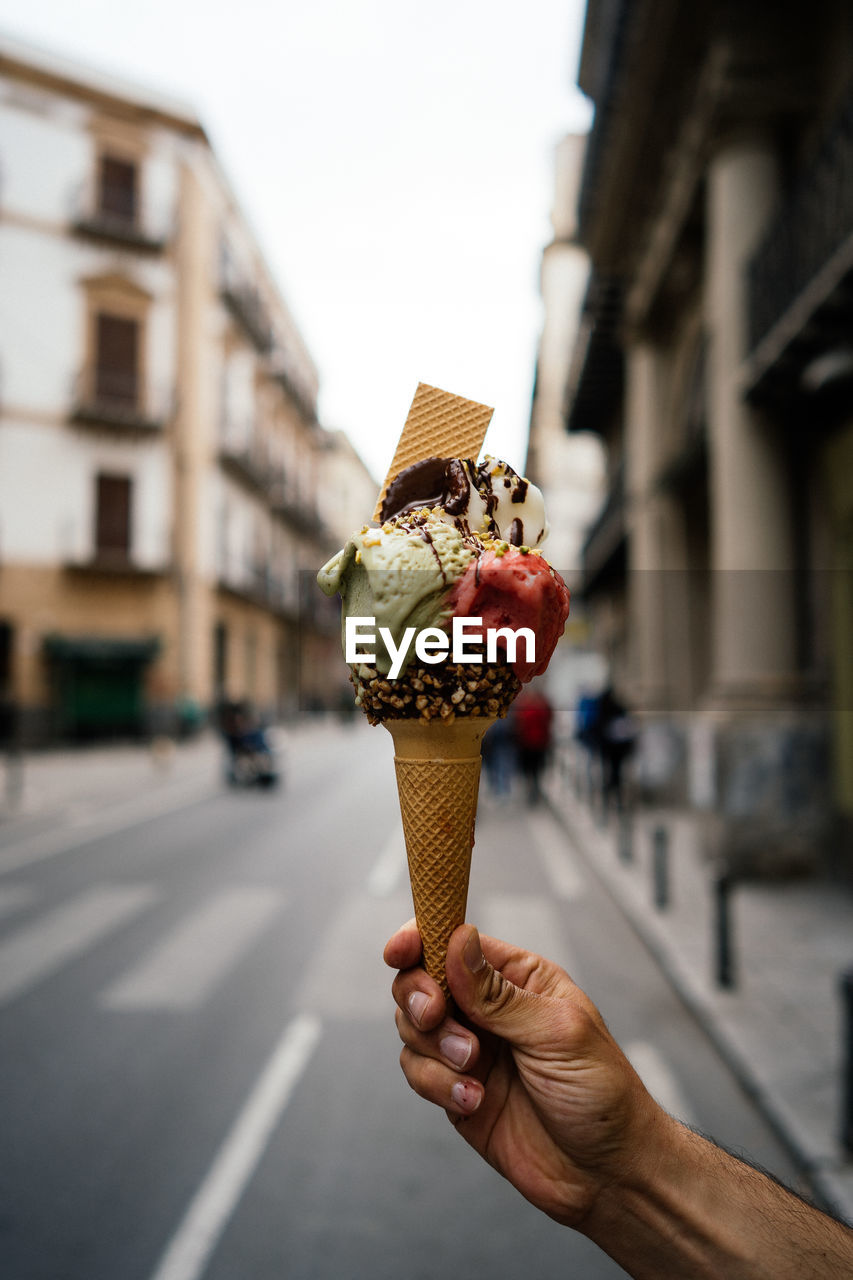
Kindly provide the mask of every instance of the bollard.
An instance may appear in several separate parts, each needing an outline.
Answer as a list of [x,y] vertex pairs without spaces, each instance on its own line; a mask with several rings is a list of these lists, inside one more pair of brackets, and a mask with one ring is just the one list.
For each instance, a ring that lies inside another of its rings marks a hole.
[[619,816],[619,834],[618,849],[619,859],[625,864],[631,863],[633,859],[633,817],[631,809],[627,806],[621,809]]
[[735,986],[735,978],[731,923],[731,893],[733,886],[733,878],[724,873],[716,878],[713,888],[714,900],[715,974],[717,986],[723,989],[732,990]]
[[843,1005],[843,1027],[844,1049],[842,1060],[842,1103],[841,1144],[848,1153],[853,1154],[853,968],[842,974],[840,985]]
[[652,868],[654,899],[654,906],[659,909],[665,909],[669,904],[670,889],[669,882],[669,861],[668,830],[662,826],[657,826],[653,832],[653,849]]

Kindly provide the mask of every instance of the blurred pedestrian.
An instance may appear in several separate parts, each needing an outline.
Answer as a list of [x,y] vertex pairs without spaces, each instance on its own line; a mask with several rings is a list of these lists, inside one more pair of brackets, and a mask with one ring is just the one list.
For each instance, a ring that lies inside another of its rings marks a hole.
[[512,729],[520,771],[526,782],[528,805],[536,805],[542,797],[541,784],[542,776],[548,761],[552,740],[553,709],[543,692],[538,687],[526,687],[516,699],[510,714]]
[[482,749],[484,768],[491,793],[499,798],[509,797],[517,765],[516,746],[511,722],[506,716],[496,720],[484,735]]
[[599,754],[599,747],[597,726],[599,707],[599,695],[586,690],[578,698],[575,713],[574,737],[580,747],[584,765],[582,773],[579,765],[576,778],[576,789],[580,796],[582,788],[581,777],[583,775],[583,787],[587,798],[591,798],[593,791],[593,765]]
[[612,686],[608,686],[599,697],[594,729],[602,764],[602,798],[603,810],[606,815],[612,801],[620,812],[625,806],[623,767],[633,751],[636,737],[636,726],[625,705],[616,695]]

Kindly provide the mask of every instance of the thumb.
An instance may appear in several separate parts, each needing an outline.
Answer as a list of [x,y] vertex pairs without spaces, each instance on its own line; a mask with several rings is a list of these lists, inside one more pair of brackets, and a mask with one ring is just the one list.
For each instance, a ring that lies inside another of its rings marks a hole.
[[[466,924],[455,930],[449,945],[446,968],[448,982],[457,1007],[478,1026],[520,1047],[531,1047],[547,1036],[547,1012],[552,1000],[516,985],[486,959],[477,928]],[[513,948],[514,958],[527,958],[527,954]]]

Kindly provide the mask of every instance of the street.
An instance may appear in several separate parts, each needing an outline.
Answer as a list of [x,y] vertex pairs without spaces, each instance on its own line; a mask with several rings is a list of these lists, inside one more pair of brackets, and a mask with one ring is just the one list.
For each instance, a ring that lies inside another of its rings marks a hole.
[[[146,793],[126,794],[119,769],[104,795],[68,795],[51,810],[0,823],[0,1088],[3,1100],[0,1273],[7,1280],[418,1280],[453,1272],[471,1277],[605,1280],[625,1273],[592,1245],[550,1221],[525,1202],[462,1143],[441,1112],[412,1095],[401,1074],[383,941],[411,913],[389,735],[361,725],[316,725],[284,736],[284,784],[273,792],[228,791],[213,752],[187,783],[166,779]],[[501,802],[482,786],[468,916],[484,929],[558,959],[592,996],[653,1093],[674,1113],[791,1183],[797,1178],[785,1154],[549,810]]]

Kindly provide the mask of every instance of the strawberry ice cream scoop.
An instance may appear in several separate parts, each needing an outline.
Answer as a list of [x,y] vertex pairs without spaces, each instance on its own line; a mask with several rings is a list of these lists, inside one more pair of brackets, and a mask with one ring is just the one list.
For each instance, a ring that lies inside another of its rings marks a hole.
[[[561,577],[540,554],[509,547],[505,550],[487,550],[468,566],[451,591],[448,602],[454,616],[480,620],[485,651],[486,631],[507,628],[513,631],[528,627],[535,636],[535,654],[530,656],[523,636],[517,641],[514,661],[509,662],[517,677],[524,683],[544,672],[559,638],[564,630],[569,611],[569,591]],[[477,637],[478,629],[472,624],[468,630],[473,641]],[[498,645],[506,651],[508,646],[499,637]]]

